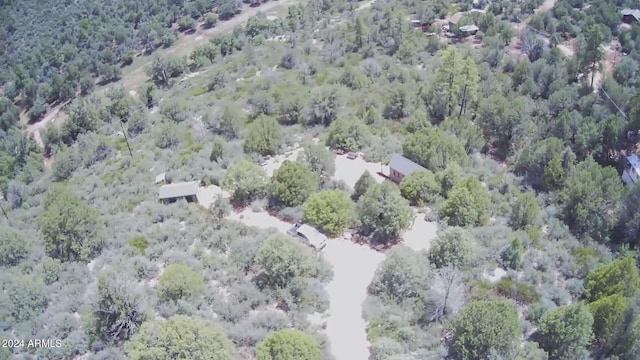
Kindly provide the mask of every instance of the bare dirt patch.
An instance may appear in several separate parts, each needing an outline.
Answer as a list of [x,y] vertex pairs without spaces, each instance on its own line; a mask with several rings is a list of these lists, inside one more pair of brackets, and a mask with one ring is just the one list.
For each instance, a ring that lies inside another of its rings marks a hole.
[[41,136],[41,131],[44,130],[49,123],[53,123],[64,118],[64,113],[61,111],[65,105],[66,105],[70,102],[65,102],[54,107],[49,110],[42,119],[36,122],[31,124],[26,124],[23,120],[23,125],[26,125],[26,132],[28,136],[33,135],[36,142],[41,148],[44,148],[44,143]]
[[201,187],[198,190],[198,194],[197,196],[199,204],[207,209],[214,203],[218,195],[222,195],[224,199],[225,198],[230,198],[230,194],[226,191],[215,185],[209,185],[211,186]]
[[266,212],[255,212],[248,208],[247,208],[239,212],[233,212],[226,218],[240,222],[246,225],[262,229],[268,229],[273,228],[285,234],[293,225],[277,218],[278,217],[273,216]]
[[414,221],[412,227],[402,235],[403,243],[406,246],[416,251],[429,250],[431,243],[431,241],[437,237],[438,224],[435,222],[431,222],[425,221],[425,213],[419,213],[416,208]]
[[335,172],[334,179],[344,181],[349,187],[353,189],[357,181],[365,171],[369,171],[373,175],[377,182],[382,183],[386,178],[378,174],[380,172],[384,174],[388,174],[388,166],[377,163],[366,162],[361,156],[352,160],[347,158],[347,155],[337,155],[335,158]]
[[534,13],[540,13],[545,12],[552,9],[555,5],[557,0],[545,0],[539,7],[534,10]]
[[556,46],[564,55],[568,57],[572,57],[575,56],[575,39],[565,41],[561,43]]
[[361,11],[371,7],[373,3],[375,3],[376,0],[369,0],[362,2],[356,9],[356,11]]
[[281,166],[283,162],[287,160],[292,161],[296,161],[299,155],[304,149],[300,147],[298,147],[290,151],[285,154],[277,155],[266,160],[264,165],[262,166],[264,170],[268,177],[272,177],[274,172]]
[[485,272],[483,273],[483,277],[487,280],[493,283],[497,282],[498,281],[508,273],[502,268],[498,267],[492,271]]

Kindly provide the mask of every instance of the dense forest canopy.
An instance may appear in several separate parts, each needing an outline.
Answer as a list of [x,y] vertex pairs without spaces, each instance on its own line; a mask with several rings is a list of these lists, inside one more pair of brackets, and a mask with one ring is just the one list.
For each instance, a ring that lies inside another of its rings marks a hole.
[[20,105],[28,110],[37,105],[35,118],[42,114],[41,108],[47,104],[62,102],[75,97],[78,91],[83,94],[89,93],[94,88],[94,79],[107,83],[122,78],[122,68],[130,64],[134,56],[150,53],[160,47],[169,47],[174,43],[179,32],[194,31],[198,22],[214,25],[216,21],[211,16],[227,19],[239,12],[242,3],[236,0],[211,1],[207,0],[186,1],[182,0],[153,1],[112,1],[108,2],[88,1],[4,1],[0,7],[0,16],[3,20],[0,29],[0,68],[0,84],[4,90],[4,96],[12,100],[20,96]]
[[[366,256],[377,257],[360,295],[342,290],[344,302],[357,299],[353,314],[366,320],[361,332],[375,359],[637,359],[640,355],[640,280],[637,251],[640,241],[640,185],[622,183],[628,156],[638,152],[640,121],[640,25],[636,22],[624,23],[620,10],[639,5],[631,1],[464,1],[453,3],[441,0],[356,2],[329,0],[284,3],[276,16],[259,13],[229,31],[209,35],[188,56],[153,55],[154,50],[180,42],[179,33],[203,29],[236,15],[242,4],[235,1],[157,1],[132,2],[1,2],[0,73],[0,330],[4,339],[57,338],[64,347],[1,349],[0,355],[64,359],[84,355],[99,359],[173,359],[189,351],[204,359],[336,359],[336,339],[313,318],[335,307],[334,281],[368,271]],[[192,182],[199,188],[194,201],[158,202],[160,183]],[[402,154],[418,170],[392,182],[380,177],[395,154]],[[149,56],[144,80],[130,87],[119,81],[134,56]],[[302,221],[328,237],[325,251],[318,253],[296,233]],[[66,101],[64,116],[33,131],[24,122],[34,123]],[[461,15],[457,25],[477,25],[476,33],[465,37],[448,26],[454,12]],[[333,256],[350,245],[363,251],[337,267]],[[415,249],[406,234],[417,232],[423,248]],[[91,93],[97,85],[104,88],[104,97]],[[424,223],[435,231],[414,231]],[[256,226],[260,217],[268,219],[268,226]],[[348,170],[363,167],[354,177]]]

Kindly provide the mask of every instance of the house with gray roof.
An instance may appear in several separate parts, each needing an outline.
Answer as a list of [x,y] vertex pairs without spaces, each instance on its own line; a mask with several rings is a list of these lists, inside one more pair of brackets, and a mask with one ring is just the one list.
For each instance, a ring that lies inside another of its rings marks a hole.
[[168,203],[174,202],[181,199],[184,199],[188,202],[194,202],[198,201],[199,182],[195,181],[190,182],[174,183],[161,186],[159,190],[159,199],[161,202]]
[[400,183],[405,176],[415,171],[426,170],[425,168],[405,157],[399,154],[393,154],[391,160],[389,164],[389,178],[396,183]]

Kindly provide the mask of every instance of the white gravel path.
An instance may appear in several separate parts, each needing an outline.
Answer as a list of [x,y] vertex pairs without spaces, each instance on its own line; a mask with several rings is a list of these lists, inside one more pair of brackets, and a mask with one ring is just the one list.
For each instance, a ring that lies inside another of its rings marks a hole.
[[367,288],[372,280],[378,266],[384,259],[384,254],[371,250],[368,246],[358,245],[346,239],[331,239],[323,252],[326,260],[333,265],[334,278],[326,287],[330,301],[330,309],[325,332],[331,343],[331,352],[337,360],[366,360],[370,357],[368,340],[366,334],[366,323],[362,315],[362,307],[367,295]]

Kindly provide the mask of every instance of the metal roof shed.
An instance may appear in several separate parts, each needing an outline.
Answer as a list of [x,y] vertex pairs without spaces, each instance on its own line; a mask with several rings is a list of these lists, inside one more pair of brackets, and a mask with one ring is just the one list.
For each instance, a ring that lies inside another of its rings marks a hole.
[[195,198],[198,192],[198,187],[199,183],[196,181],[191,181],[193,182],[188,182],[169,184],[161,186],[159,190],[159,200],[167,200],[181,198]]
[[388,167],[404,175],[408,175],[410,173],[414,171],[422,170],[426,170],[425,168],[405,157],[399,154],[393,154],[391,160]]

